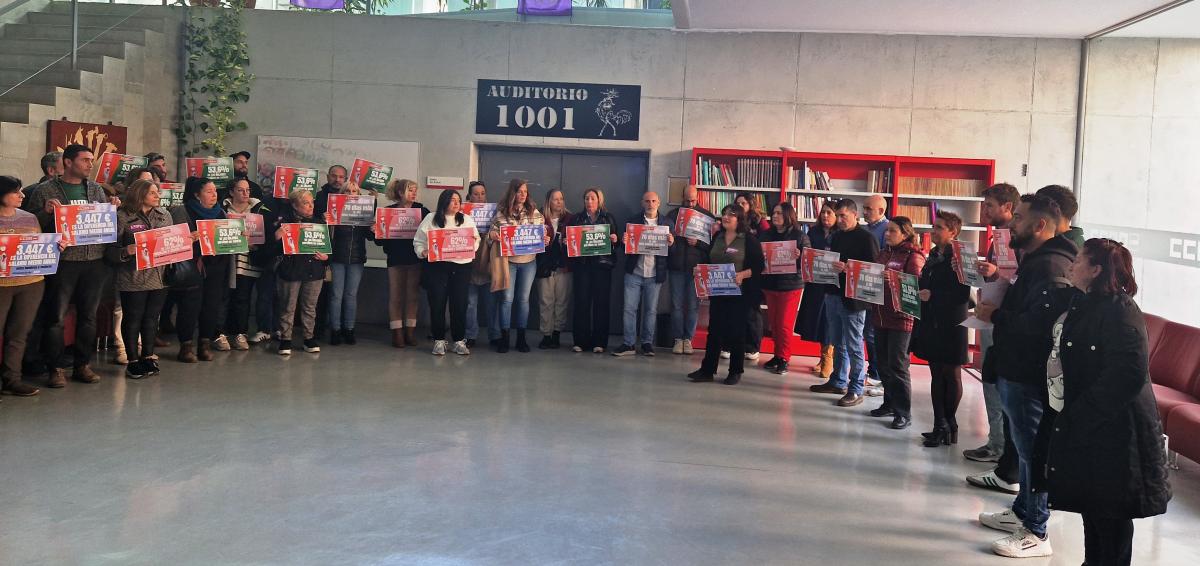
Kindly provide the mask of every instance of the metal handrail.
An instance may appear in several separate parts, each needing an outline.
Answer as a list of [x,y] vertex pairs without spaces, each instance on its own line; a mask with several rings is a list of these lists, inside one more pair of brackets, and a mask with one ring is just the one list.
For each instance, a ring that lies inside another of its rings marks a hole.
[[72,20],[72,50],[59,57],[7,89],[0,93],[1,98],[68,57],[72,59],[72,70],[77,69],[77,59],[79,49],[88,45],[108,33],[139,13],[151,5],[143,5],[103,31],[81,44],[78,43],[78,23],[77,0],[73,3]]

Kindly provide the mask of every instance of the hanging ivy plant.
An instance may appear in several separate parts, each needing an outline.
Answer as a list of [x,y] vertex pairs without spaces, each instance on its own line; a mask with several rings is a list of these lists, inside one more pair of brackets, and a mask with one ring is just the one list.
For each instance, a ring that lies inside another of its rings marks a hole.
[[202,154],[221,156],[225,154],[225,139],[230,132],[247,129],[246,122],[238,120],[237,105],[249,101],[251,83],[255,76],[246,71],[249,58],[242,16],[243,0],[220,0],[220,9],[200,10],[187,9],[185,34],[186,62],[181,98],[180,121],[176,128],[176,135],[187,156]]

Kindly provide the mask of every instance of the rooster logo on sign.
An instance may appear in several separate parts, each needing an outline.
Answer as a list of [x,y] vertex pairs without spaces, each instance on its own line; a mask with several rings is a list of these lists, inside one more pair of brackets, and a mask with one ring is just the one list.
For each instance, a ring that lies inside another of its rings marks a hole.
[[617,133],[617,126],[625,124],[632,120],[632,114],[627,110],[615,110],[616,106],[615,99],[620,96],[615,89],[610,89],[602,93],[604,96],[597,105],[595,112],[604,124],[598,136],[602,137],[607,129],[612,128],[612,137],[616,137]]

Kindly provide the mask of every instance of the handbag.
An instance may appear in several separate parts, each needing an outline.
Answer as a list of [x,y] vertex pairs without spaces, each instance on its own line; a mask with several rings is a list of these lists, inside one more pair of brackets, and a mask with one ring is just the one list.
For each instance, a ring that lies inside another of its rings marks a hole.
[[164,267],[163,280],[164,284],[169,288],[174,289],[184,289],[199,286],[202,281],[202,275],[194,261],[189,260],[170,264]]

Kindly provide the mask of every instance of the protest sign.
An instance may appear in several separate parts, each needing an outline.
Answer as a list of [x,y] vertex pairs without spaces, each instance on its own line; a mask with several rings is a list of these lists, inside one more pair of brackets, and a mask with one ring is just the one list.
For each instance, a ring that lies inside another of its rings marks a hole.
[[797,274],[797,262],[798,248],[795,240],[778,241],[762,242],[762,246],[765,258],[765,268],[763,273],[768,275],[783,274]]
[[668,256],[670,228],[664,225],[626,224],[625,243],[625,254],[630,255],[645,255]]
[[327,224],[333,225],[370,226],[374,225],[376,200],[374,196],[368,195],[354,195],[338,193],[328,194],[328,203],[326,215]]
[[599,224],[595,225],[566,226],[566,240],[568,257],[581,257],[611,255],[612,250],[610,235],[610,226],[606,224]]
[[243,214],[227,212],[227,217],[231,219],[240,219],[244,221],[247,240],[250,245],[264,245],[266,240],[265,229],[265,221],[262,214],[249,213]]
[[886,275],[892,300],[892,310],[915,319],[920,319],[921,303],[919,297],[919,288],[917,276],[896,270],[888,269]]
[[283,251],[285,255],[311,254],[320,253],[327,255],[332,253],[331,241],[327,225],[318,223],[285,223],[281,225],[283,232]]
[[960,283],[975,287],[982,287],[985,281],[983,277],[978,270],[978,257],[975,244],[955,239],[952,243],[953,252],[952,265]]
[[545,249],[545,224],[530,224],[528,225],[502,226],[500,232],[501,255],[507,257],[543,253]]
[[846,284],[844,296],[848,298],[880,305],[884,304],[884,265],[851,259],[846,262]]
[[91,204],[65,205],[56,206],[54,213],[56,232],[62,235],[62,239],[70,246],[109,243],[115,242],[117,237],[116,214],[116,205],[93,203]]
[[213,182],[220,188],[234,179],[233,157],[200,157],[198,158],[185,158],[187,177],[201,177]]
[[462,205],[464,213],[471,215],[477,229],[480,234],[486,234],[490,229],[492,223],[497,212],[497,203],[473,203],[469,202]]
[[200,239],[201,254],[205,256],[241,254],[249,252],[249,244],[244,219],[228,219],[200,220],[196,221]]
[[352,166],[349,176],[349,182],[357,184],[360,188],[378,192],[384,191],[392,176],[393,168],[363,159],[356,159]]
[[193,241],[188,224],[177,224],[169,226],[134,233],[135,252],[135,266],[137,270],[144,270],[193,259]]
[[57,234],[0,234],[0,278],[45,275],[50,275],[56,273],[60,257],[59,243],[61,236]]
[[717,296],[732,296],[741,295],[741,289],[736,280],[736,271],[733,263],[725,264],[697,264],[694,279],[695,289],[698,298],[705,298]]
[[684,238],[693,238],[706,243],[711,243],[715,219],[699,210],[687,208],[679,208],[675,226],[675,235]]
[[376,209],[375,214],[374,232],[377,239],[413,239],[417,229],[422,219],[420,208],[381,207]]
[[433,229],[428,231],[428,257],[431,262],[473,259],[475,254],[475,239],[479,237],[475,231],[470,228],[455,228],[453,229]]
[[318,177],[319,173],[317,169],[276,166],[273,178],[273,197],[280,199],[287,199],[291,193],[297,190],[307,190],[315,193],[318,189]]
[[95,166],[96,172],[95,178],[96,182],[111,185],[123,181],[129,172],[140,167],[147,167],[149,163],[148,159],[140,156],[111,153],[104,153]]
[[832,267],[833,262],[840,261],[840,255],[836,252],[807,247],[802,251],[801,264],[801,274],[803,282],[810,283],[839,285],[838,273]]

